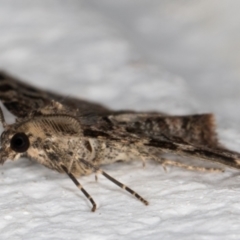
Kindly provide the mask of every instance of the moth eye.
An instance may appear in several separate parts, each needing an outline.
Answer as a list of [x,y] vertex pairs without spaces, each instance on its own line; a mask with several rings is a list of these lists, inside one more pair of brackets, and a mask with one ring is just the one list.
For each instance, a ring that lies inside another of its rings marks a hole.
[[10,144],[11,149],[15,151],[15,152],[22,153],[27,151],[30,145],[29,139],[27,135],[24,133],[16,133],[12,138]]

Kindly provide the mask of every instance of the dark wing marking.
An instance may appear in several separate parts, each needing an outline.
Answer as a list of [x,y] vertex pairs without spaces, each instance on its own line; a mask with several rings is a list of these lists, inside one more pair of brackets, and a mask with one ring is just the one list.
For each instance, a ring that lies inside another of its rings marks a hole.
[[164,153],[171,153],[176,155],[187,156],[195,158],[205,159],[210,161],[219,163],[235,168],[240,169],[240,154],[236,152],[223,148],[220,147],[216,148],[210,148],[206,146],[197,146],[193,144],[187,143],[181,139],[173,140],[167,141],[169,140],[149,139],[148,141],[144,143],[144,145],[150,147],[154,155],[155,150],[157,154],[158,153],[157,149],[162,149],[160,150]]
[[51,100],[55,100],[61,102],[65,105],[74,110],[79,109],[79,111],[85,113],[94,112],[100,114],[111,112],[108,109],[98,104],[78,99],[69,97],[63,97],[62,95],[43,90],[24,83],[16,79],[10,75],[4,72],[0,72],[0,99],[8,110],[16,116],[22,118],[27,116],[30,112],[38,109],[50,104]]

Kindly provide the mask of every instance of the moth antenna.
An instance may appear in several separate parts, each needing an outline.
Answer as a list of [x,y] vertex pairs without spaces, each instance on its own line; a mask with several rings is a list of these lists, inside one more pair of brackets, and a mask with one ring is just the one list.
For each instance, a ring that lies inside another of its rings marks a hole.
[[6,128],[7,126],[7,124],[5,120],[3,112],[1,106],[0,108],[0,122],[1,122],[3,127]]

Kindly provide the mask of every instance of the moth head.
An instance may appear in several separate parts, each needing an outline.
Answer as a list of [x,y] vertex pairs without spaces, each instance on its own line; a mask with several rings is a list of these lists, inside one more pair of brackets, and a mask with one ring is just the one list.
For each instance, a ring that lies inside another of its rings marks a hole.
[[[66,141],[69,136],[81,136],[82,130],[79,121],[75,118],[69,115],[60,114],[44,115],[33,117],[29,119],[19,119],[16,123],[9,125],[6,123],[1,108],[0,109],[0,120],[4,128],[3,132],[0,139],[1,146],[0,153],[0,164],[2,164],[8,159],[12,160],[16,160],[22,156],[28,156],[32,158],[36,158],[39,152],[46,151],[42,150],[49,141],[57,146],[60,142]],[[63,147],[67,147],[66,145]]]

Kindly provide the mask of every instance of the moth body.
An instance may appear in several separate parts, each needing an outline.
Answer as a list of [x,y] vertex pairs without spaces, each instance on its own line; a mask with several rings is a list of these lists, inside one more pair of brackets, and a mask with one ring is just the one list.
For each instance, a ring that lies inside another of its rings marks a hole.
[[7,109],[17,117],[16,122],[10,125],[5,122],[4,116],[0,107],[0,121],[4,128],[1,138],[0,163],[2,164],[9,159],[15,161],[24,155],[51,169],[67,174],[92,204],[92,211],[96,211],[96,203],[75,177],[92,173],[99,173],[115,184],[127,191],[147,206],[148,202],[133,190],[109,175],[99,167],[105,164],[110,164],[119,160],[125,161],[154,159],[163,165],[178,166],[189,170],[212,171],[220,171],[217,169],[193,166],[176,161],[163,158],[162,153],[169,153],[186,157],[203,159],[235,168],[240,170],[240,153],[226,149],[219,143],[215,130],[215,122],[212,114],[199,114],[180,116],[172,116],[157,112],[138,112],[126,110],[122,111],[114,111],[98,104],[74,98],[65,98],[58,94],[41,90],[17,80],[5,73],[0,72],[0,99]]

